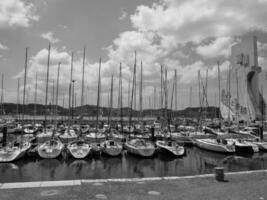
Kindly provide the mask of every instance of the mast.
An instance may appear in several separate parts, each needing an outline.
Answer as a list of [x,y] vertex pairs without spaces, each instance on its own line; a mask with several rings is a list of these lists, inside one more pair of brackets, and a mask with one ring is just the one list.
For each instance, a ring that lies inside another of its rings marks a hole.
[[175,93],[175,108],[176,112],[178,108],[177,105],[177,72],[175,69],[175,78],[174,76],[175,85],[174,83],[175,87],[174,91]]
[[17,91],[17,118],[20,119],[20,108],[19,110],[20,102],[20,80],[18,77]]
[[173,101],[175,88],[176,83],[175,85],[176,81],[175,83],[176,70],[174,74],[173,84],[171,98],[171,109],[170,107],[171,111],[171,113],[170,114],[172,119],[173,107]]
[[132,122],[132,113],[133,101],[135,86],[136,78],[135,73],[136,75],[136,50],[134,53],[134,58],[135,56],[134,61],[134,69],[132,83],[132,87],[131,102],[130,110],[129,121],[129,126],[131,126]]
[[192,86],[190,86],[190,98],[189,96],[190,100],[189,98],[190,105],[190,109],[192,106]]
[[161,64],[161,71],[160,75],[161,79],[161,83],[160,96],[160,111],[163,107],[163,67]]
[[81,99],[81,109],[84,104],[84,77],[85,63],[85,53],[86,49],[84,46],[83,57],[83,62],[82,77],[82,84]]
[[229,64],[229,69],[228,74],[229,72],[228,77],[228,125],[230,125],[230,111],[231,97],[231,92],[230,94],[231,90],[230,92],[231,87],[230,83],[231,85],[231,79],[230,81],[231,77],[230,65]]
[[56,126],[57,126],[57,122],[58,108],[58,95],[59,83],[59,79],[60,67],[61,63],[59,61],[58,66],[57,75],[57,79],[56,94],[56,103],[55,107],[56,105],[55,112],[55,119],[56,117],[55,122]]
[[35,88],[34,104],[34,123],[35,125],[37,110],[37,104],[36,106],[37,102],[37,80],[38,74],[36,73]]
[[120,105],[119,103],[120,111],[120,119],[121,129],[121,133],[123,133],[123,100],[122,85],[122,65],[120,62],[120,66],[119,79],[119,91]]
[[96,130],[98,133],[98,126],[99,118],[99,114],[100,98],[101,83],[100,78],[101,80],[101,57],[99,60],[99,67],[98,82],[98,86],[97,101],[97,109],[96,124]]
[[1,89],[1,112],[3,116],[4,114],[4,73],[2,73]]
[[26,92],[27,76],[27,72],[28,56],[28,48],[26,48],[25,61],[25,66],[24,77],[24,81],[23,96],[23,107],[22,122],[22,126],[24,125],[24,121],[25,109],[25,96]]
[[[73,118],[73,109],[74,99],[74,95],[71,94],[74,93],[74,90],[71,89],[70,92],[70,97],[68,98],[70,98],[69,102],[70,100],[69,113],[69,117],[70,115],[72,120]],[[73,62],[74,54],[72,51],[71,56],[71,65],[70,80],[70,84],[72,87],[70,88],[75,88],[71,85],[73,84],[74,86],[73,73]]]
[[142,97],[143,93],[142,95],[143,91],[143,69],[142,60],[141,62],[141,68],[140,83],[140,89],[139,93],[140,97],[139,95],[140,99],[140,106],[139,104],[140,108],[140,118],[143,122],[143,105],[141,104],[143,104],[142,100],[143,102]]
[[48,93],[48,89],[49,73],[50,57],[50,55],[51,45],[49,41],[48,53],[48,57],[47,68],[46,83],[46,88],[45,103],[45,121],[44,128],[45,132],[46,132],[47,112],[47,107]]
[[218,93],[219,101],[218,100],[219,106],[218,105],[219,109],[219,127],[221,127],[221,121],[220,110],[221,112],[220,106],[221,96],[220,98],[221,92],[220,77],[220,63],[221,62],[217,61],[218,71],[218,91],[219,89]]
[[55,98],[54,100],[55,96],[54,98],[55,94],[54,95],[55,91],[55,85],[54,80],[53,78],[52,87],[52,100],[51,111],[52,109],[51,115],[52,115],[51,119],[54,124],[55,118],[55,107],[53,106],[55,106],[54,102]]
[[236,82],[237,92],[236,90],[237,94],[237,100],[236,113],[237,117],[238,131],[239,129],[239,89],[238,74],[238,70],[236,67]]
[[167,73],[167,69],[165,69],[165,121],[166,119],[168,124],[166,125],[169,125],[168,114],[168,109],[167,111],[168,107],[168,101],[167,103],[168,99],[168,90],[167,92],[168,88],[168,84]]
[[129,78],[128,85],[128,106],[130,109],[130,97],[131,83],[131,78]]
[[109,108],[108,123],[110,126],[112,114],[113,102],[113,75],[112,73],[111,81],[110,96]]

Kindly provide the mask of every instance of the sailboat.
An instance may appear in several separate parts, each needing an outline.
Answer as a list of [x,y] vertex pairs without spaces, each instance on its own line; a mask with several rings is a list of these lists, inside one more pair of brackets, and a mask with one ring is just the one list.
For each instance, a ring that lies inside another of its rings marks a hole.
[[[80,138],[82,134],[83,133],[84,133],[86,129],[83,127],[87,127],[86,126],[82,127],[78,127],[79,134],[77,139],[77,136],[74,129],[68,130],[68,134],[69,134],[73,135],[73,139],[76,139],[73,141],[68,143],[67,148],[72,157],[76,158],[77,159],[82,159],[86,157],[91,151],[92,147],[89,143],[84,140]],[[81,104],[81,108],[83,105],[83,96],[84,88],[84,74],[85,56],[85,49],[84,47],[83,60],[83,66],[82,83],[82,87]],[[86,128],[88,128],[87,130],[90,128],[88,127]]]
[[99,67],[98,84],[97,102],[97,107],[96,124],[96,130],[85,135],[86,140],[90,141],[91,142],[98,143],[93,146],[93,151],[98,152],[102,151],[101,150],[100,146],[100,142],[106,140],[106,135],[104,133],[100,132],[99,127],[99,109],[100,99],[101,81],[101,59],[100,57],[99,63]]
[[158,140],[157,142],[156,140],[156,144],[157,150],[161,153],[168,154],[174,156],[183,156],[185,154],[185,150],[183,146],[178,145],[176,142],[170,141],[162,141]]
[[123,148],[121,144],[113,140],[107,140],[101,143],[102,151],[105,154],[109,156],[113,156],[113,157],[121,155]]
[[143,139],[131,139],[125,143],[125,149],[127,150],[127,154],[128,153],[139,156],[144,157],[150,157],[154,155],[155,151],[155,147],[153,143],[149,141],[147,141]]
[[[58,139],[55,138],[56,130],[56,124],[55,126],[52,133],[51,138],[47,141],[43,143],[37,148],[38,154],[41,158],[57,158],[61,153],[64,147],[63,143]],[[47,129],[46,130],[47,109],[47,101],[49,74],[50,55],[51,44],[49,42],[48,55],[47,72],[46,83],[46,87],[45,106],[45,124],[43,133],[45,136]],[[56,77],[59,77],[60,62],[58,65],[58,76]]]
[[[10,145],[6,145],[6,141],[3,141],[3,147],[0,148],[0,162],[11,162],[23,157],[27,152],[30,148],[31,146],[30,142],[26,141],[23,140],[23,136],[21,133],[21,139],[20,143],[14,143]],[[26,48],[25,64],[24,83],[23,105],[24,107],[25,103],[25,96],[27,72],[27,66],[28,52],[28,48]],[[4,127],[3,134],[3,140],[6,140],[7,131],[7,127]],[[23,111],[22,121],[24,124],[24,113]]]

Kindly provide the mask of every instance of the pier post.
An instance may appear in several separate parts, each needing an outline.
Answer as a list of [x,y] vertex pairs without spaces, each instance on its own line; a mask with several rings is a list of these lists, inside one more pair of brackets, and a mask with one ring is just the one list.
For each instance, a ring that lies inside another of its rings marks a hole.
[[224,168],[222,167],[215,167],[215,179],[218,181],[223,182],[224,180]]

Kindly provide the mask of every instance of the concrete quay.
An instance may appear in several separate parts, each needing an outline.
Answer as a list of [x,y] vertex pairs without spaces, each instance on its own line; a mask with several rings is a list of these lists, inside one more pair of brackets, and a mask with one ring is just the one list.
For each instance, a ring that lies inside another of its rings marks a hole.
[[78,200],[101,199],[128,200],[173,200],[240,200],[258,200],[262,200],[267,199],[267,170],[261,170],[259,171],[250,171],[231,173],[225,173],[225,181],[220,182],[216,181],[214,174],[210,174],[184,177],[162,177],[144,178],[122,179],[75,180],[57,181],[27,182],[23,183],[0,183],[0,200],[58,200]]

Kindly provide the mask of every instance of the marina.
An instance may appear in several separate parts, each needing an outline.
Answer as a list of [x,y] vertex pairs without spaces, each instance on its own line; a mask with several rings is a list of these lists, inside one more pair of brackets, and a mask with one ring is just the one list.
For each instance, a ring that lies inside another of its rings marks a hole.
[[163,0],[129,1],[121,0],[105,1],[93,0],[65,1],[0,0],[0,191],[0,200],[47,199],[126,199],[130,200],[145,199],[230,200],[253,199],[264,200],[267,196],[266,190],[267,182],[267,28],[265,21],[267,5],[267,0],[246,1],[196,0]]

